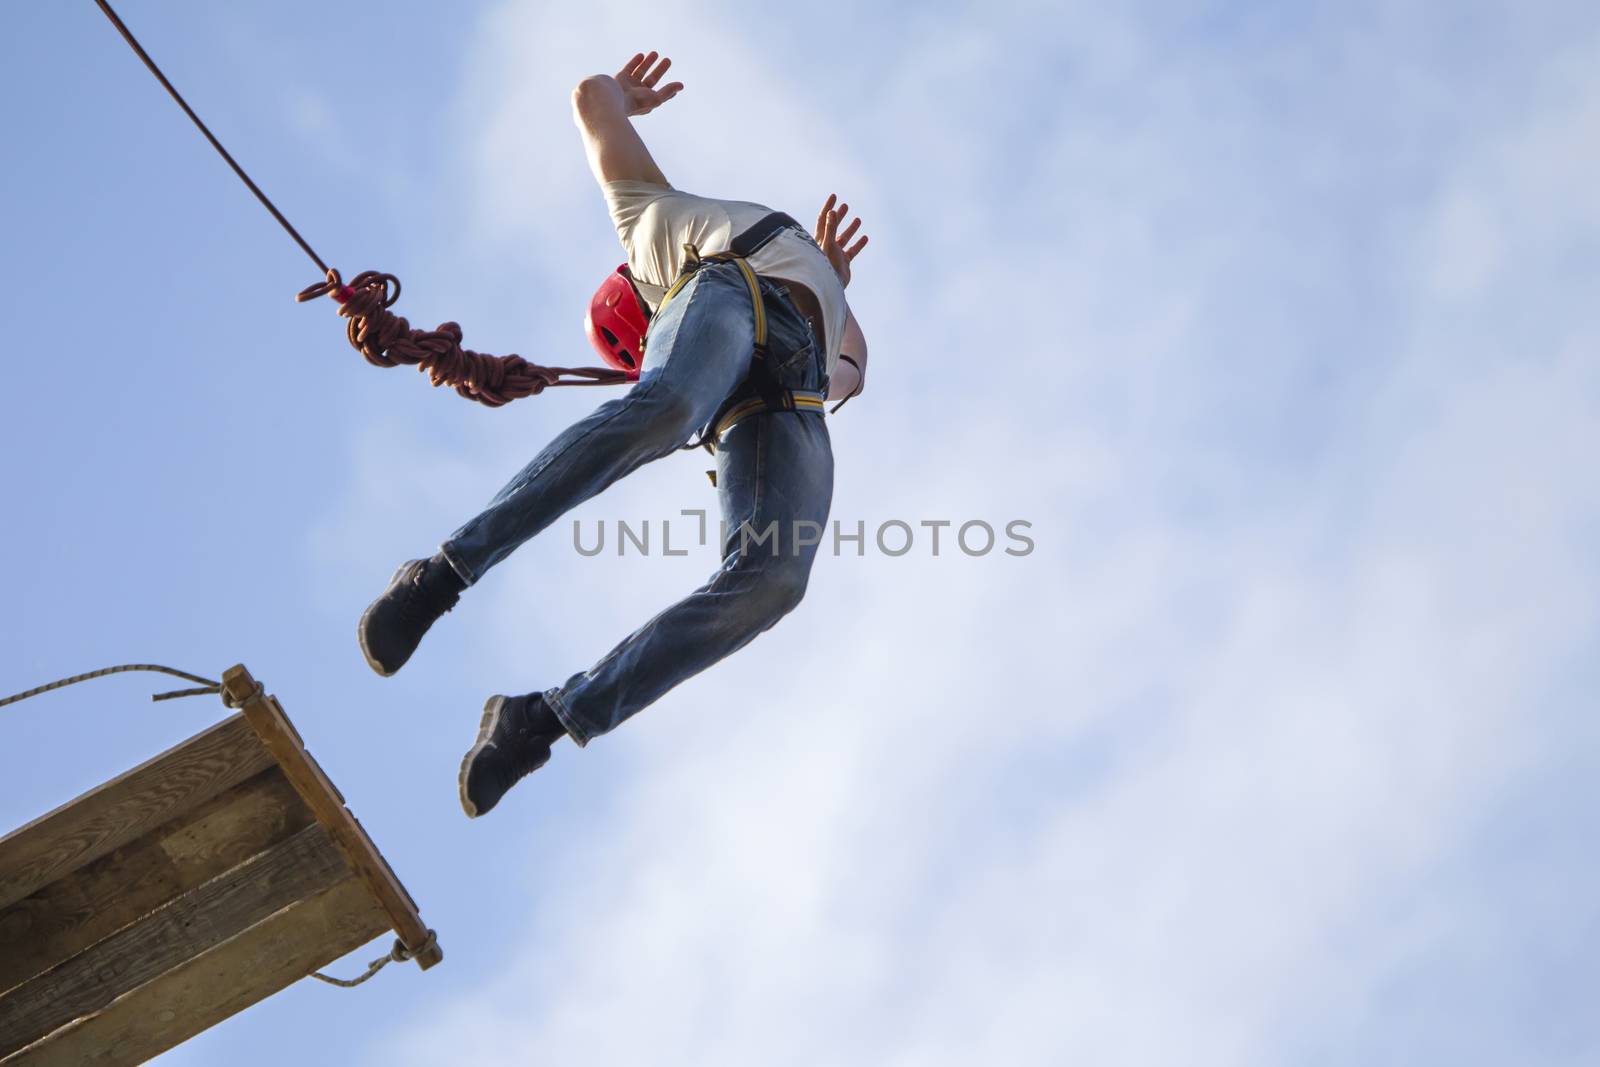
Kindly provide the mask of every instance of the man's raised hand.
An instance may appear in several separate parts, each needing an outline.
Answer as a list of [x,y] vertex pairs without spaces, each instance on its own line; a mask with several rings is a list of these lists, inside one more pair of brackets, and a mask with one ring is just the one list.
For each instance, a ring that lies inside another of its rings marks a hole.
[[865,234],[851,243],[859,228],[861,221],[859,217],[852,220],[841,231],[840,227],[848,215],[848,203],[838,203],[837,194],[830,194],[819,214],[816,227],[815,240],[830,262],[843,285],[848,286],[851,276],[851,262],[869,242]]
[[685,87],[682,82],[673,82],[658,88],[659,82],[671,65],[671,60],[653,51],[634,55],[616,76],[616,80],[623,91],[626,102],[627,113],[630,117],[644,115],[669,100]]

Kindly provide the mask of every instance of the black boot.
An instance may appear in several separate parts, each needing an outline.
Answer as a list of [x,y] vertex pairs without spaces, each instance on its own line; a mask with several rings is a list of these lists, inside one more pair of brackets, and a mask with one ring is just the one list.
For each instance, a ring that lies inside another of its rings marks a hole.
[[367,663],[380,675],[389,676],[398,671],[410,657],[433,622],[454,607],[465,584],[440,554],[426,560],[413,560],[400,567],[382,595],[369,606],[358,624],[358,640]]
[[524,777],[543,766],[550,758],[552,744],[566,733],[541,693],[517,697],[493,696],[486,702],[476,742],[463,759],[459,775],[459,790],[462,807],[468,817],[475,818],[490,811],[509,789]]

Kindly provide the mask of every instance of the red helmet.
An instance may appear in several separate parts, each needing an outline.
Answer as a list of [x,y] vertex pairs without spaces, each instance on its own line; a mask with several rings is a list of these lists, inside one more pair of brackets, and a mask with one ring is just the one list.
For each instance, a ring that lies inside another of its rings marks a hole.
[[648,327],[648,318],[645,306],[624,263],[607,276],[592,298],[585,320],[585,331],[591,343],[606,363],[627,373],[630,380],[636,380],[639,376],[644,340]]

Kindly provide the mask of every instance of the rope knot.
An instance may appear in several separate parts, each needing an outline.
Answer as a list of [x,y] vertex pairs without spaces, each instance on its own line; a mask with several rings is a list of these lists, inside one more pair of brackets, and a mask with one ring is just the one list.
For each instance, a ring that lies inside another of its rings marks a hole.
[[414,949],[408,949],[400,939],[396,938],[388,954],[371,961],[363,973],[353,979],[341,979],[316,970],[310,976],[327,984],[345,988],[354,988],[369,980],[391,962],[407,962],[436,945],[437,939],[435,931],[430,928],[422,942]]

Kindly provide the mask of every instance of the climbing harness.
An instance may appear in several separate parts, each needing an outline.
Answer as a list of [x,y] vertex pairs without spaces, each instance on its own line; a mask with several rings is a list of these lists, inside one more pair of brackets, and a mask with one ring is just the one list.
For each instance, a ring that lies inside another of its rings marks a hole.
[[462,348],[462,329],[454,322],[445,322],[433,331],[412,329],[408,321],[388,310],[400,296],[400,282],[394,275],[375,271],[361,272],[346,285],[337,269],[329,267],[236,161],[175,88],[106,0],[95,2],[140,59],[229,166],[324,275],[324,279],[300,291],[295,300],[305,302],[327,294],[339,304],[339,314],[348,319],[348,341],[374,366],[413,365],[428,374],[434,386],[451,385],[459,395],[494,408],[553,386],[617,384],[629,380],[624,371],[614,368],[567,368],[538,366],[516,355],[492,356]]
[[[712,454],[724,434],[740,421],[757,413],[786,411],[822,415],[826,413],[824,392],[782,386],[774,371],[769,347],[765,302],[757,274],[747,260],[787,228],[806,234],[802,227],[784,212],[772,212],[735,237],[726,252],[702,255],[693,243],[685,243],[685,266],[660,302],[655,314],[659,314],[704,264],[729,261],[737,266],[751,295],[755,329],[754,351],[750,371],[742,383],[726,399],[696,439],[683,446],[686,450],[703,447]],[[713,486],[716,482],[714,471],[707,472]]]

